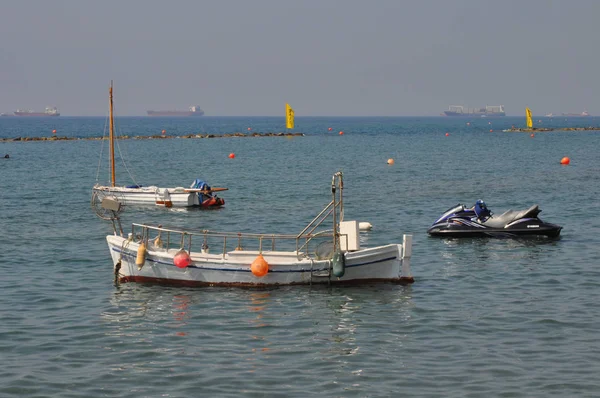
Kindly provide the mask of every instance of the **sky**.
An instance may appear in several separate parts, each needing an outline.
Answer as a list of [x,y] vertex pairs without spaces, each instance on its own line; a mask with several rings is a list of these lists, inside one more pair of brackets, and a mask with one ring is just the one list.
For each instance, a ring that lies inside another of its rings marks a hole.
[[210,116],[283,116],[286,101],[298,116],[437,116],[451,105],[474,107],[503,104],[508,115],[522,116],[528,106],[534,115],[585,111],[600,116],[600,52],[595,42],[600,36],[600,1],[596,0],[272,0],[52,0],[0,0],[0,112],[12,112],[17,109],[43,110],[47,106],[56,106],[64,116],[105,116],[108,111],[108,86],[113,79],[116,115],[145,115],[146,110],[184,109],[197,104]]

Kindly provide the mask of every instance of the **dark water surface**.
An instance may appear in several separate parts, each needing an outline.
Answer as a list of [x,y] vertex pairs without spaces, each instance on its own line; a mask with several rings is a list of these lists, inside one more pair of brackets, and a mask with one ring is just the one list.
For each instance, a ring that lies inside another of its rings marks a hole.
[[[219,138],[209,139],[121,140],[118,146],[138,184],[188,187],[196,177],[230,189],[222,194],[227,206],[214,211],[127,208],[123,222],[149,222],[226,231],[297,233],[329,202],[331,175],[338,170],[344,171],[346,218],[373,223],[374,230],[361,236],[365,246],[401,242],[403,233],[414,234],[412,268],[416,283],[410,286],[381,285],[341,288],[286,287],[262,290],[213,288],[191,289],[131,284],[113,285],[112,266],[105,238],[112,228],[94,215],[88,201],[97,176],[105,183],[107,166],[99,160],[101,141],[0,142],[0,156],[7,152],[11,159],[0,159],[0,224],[2,229],[0,299],[0,397],[108,397],[275,396],[546,397],[598,397],[600,365],[600,281],[599,164],[600,132],[501,133],[502,129],[524,124],[524,118],[484,119],[416,118],[331,118],[296,118],[296,130],[307,134],[303,137]],[[427,237],[426,230],[444,210],[458,203],[472,204],[481,197],[495,213],[540,204],[542,219],[564,226],[560,240],[468,239],[446,240]],[[136,135],[211,133],[283,131],[284,118],[117,118],[121,134]],[[104,118],[59,118],[53,119],[0,118],[0,138],[47,136],[87,137],[103,135]],[[596,118],[560,120],[542,119],[542,127],[598,125]],[[118,165],[120,181],[130,183],[122,166]],[[572,158],[569,166],[559,165],[563,156]]]

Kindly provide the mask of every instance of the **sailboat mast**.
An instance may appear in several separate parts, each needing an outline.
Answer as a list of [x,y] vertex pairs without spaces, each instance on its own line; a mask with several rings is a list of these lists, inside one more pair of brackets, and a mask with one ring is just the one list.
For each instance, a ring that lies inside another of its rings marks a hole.
[[116,183],[115,170],[114,143],[114,131],[113,108],[113,88],[112,86],[113,84],[112,79],[109,90],[109,127],[110,157],[111,179],[111,186],[115,187]]

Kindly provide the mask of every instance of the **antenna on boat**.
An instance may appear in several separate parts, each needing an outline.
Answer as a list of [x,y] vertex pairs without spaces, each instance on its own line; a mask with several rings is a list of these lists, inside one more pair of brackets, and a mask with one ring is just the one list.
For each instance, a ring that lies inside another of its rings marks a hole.
[[110,157],[111,179],[111,186],[115,188],[116,182],[115,171],[114,148],[114,127],[113,104],[113,81],[111,80],[109,91],[109,138],[110,146],[109,144],[110,152]]
[[[332,211],[333,225],[334,237],[333,241],[333,245],[334,253],[339,243],[339,231],[338,224],[343,221],[343,174],[340,170],[333,175],[331,184],[333,212]],[[339,187],[338,197],[336,197],[336,190]]]

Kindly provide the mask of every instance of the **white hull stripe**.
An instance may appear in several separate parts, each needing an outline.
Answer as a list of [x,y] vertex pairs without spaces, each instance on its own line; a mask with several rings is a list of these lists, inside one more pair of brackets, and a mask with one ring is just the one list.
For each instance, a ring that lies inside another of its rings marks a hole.
[[[205,267],[201,266],[191,265],[186,268],[192,268],[204,270],[234,272],[251,272],[250,268],[239,268],[235,269],[227,268]],[[269,273],[299,273],[324,271],[328,271],[330,267],[321,268],[290,270],[275,270],[269,269]],[[387,258],[345,266],[347,268],[351,268],[369,265],[397,259],[397,256]],[[137,254],[122,251],[116,248],[112,248],[112,250],[120,254],[124,257],[135,259]],[[158,260],[154,260],[149,257],[145,260],[157,264],[176,267],[171,263]]]

